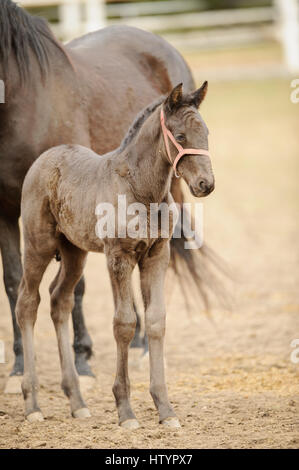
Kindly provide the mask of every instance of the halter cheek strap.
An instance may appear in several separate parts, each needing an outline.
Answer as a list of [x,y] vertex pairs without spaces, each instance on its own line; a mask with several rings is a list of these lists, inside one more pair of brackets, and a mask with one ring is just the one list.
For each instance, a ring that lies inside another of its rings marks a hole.
[[[201,149],[184,149],[175,139],[173,135],[167,127],[166,128],[164,114],[162,107],[160,116],[161,120],[161,124],[163,135],[165,145],[168,158],[173,168],[176,177],[178,178],[181,176],[177,174],[176,168],[179,161],[185,154],[191,155],[196,154],[201,155],[210,156],[209,150]],[[178,153],[173,162],[171,156],[169,145],[169,138],[178,150]]]

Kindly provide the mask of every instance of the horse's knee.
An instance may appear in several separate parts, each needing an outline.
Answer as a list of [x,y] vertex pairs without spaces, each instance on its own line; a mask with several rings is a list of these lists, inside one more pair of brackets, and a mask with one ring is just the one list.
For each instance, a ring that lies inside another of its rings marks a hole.
[[153,311],[151,312],[147,312],[146,316],[145,327],[146,332],[149,338],[154,339],[160,339],[164,337],[165,335],[165,330],[166,316],[165,312],[157,311],[158,312]]
[[113,325],[114,329],[114,335],[116,340],[120,342],[126,343],[130,343],[134,337],[137,320],[133,311],[131,315],[129,315],[124,312],[118,312],[114,319]]

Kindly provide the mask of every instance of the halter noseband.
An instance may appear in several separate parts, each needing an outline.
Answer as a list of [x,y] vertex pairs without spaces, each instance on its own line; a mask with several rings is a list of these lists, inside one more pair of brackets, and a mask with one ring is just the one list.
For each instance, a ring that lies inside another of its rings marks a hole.
[[[209,151],[202,149],[184,149],[175,139],[173,135],[167,127],[166,128],[164,114],[162,107],[160,116],[161,120],[161,125],[166,149],[168,158],[173,168],[175,176],[178,178],[181,176],[177,174],[176,168],[179,161],[184,155],[189,154],[196,154],[201,155],[210,156]],[[178,151],[178,153],[173,162],[171,156],[169,145],[169,139],[170,139]]]

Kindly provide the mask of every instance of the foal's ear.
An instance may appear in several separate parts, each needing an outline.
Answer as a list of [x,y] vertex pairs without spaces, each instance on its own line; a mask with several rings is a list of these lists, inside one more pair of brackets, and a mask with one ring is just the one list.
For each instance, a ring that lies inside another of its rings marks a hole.
[[183,95],[182,90],[183,84],[181,83],[174,87],[173,89],[166,99],[164,103],[165,107],[167,111],[171,112],[177,107],[181,104]]
[[197,90],[189,95],[189,98],[192,104],[198,108],[204,99],[207,93],[208,89],[208,83],[206,80],[201,87]]

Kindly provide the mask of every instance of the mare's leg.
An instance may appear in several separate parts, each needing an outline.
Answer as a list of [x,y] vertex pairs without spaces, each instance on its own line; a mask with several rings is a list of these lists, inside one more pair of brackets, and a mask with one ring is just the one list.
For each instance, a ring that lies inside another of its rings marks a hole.
[[145,331],[143,339],[143,355],[147,354],[149,350],[148,337]]
[[56,330],[62,374],[62,388],[65,394],[70,399],[71,412],[74,417],[89,417],[90,414],[83,400],[80,392],[78,376],[75,367],[74,360],[69,337],[69,326],[68,322],[74,303],[74,290],[76,285],[81,278],[86,259],[87,253],[74,246],[62,235],[59,244],[59,251],[61,255],[61,266],[58,275],[50,286],[51,300],[51,316]]
[[38,306],[40,301],[39,286],[44,272],[52,257],[54,252],[48,252],[41,255],[29,246],[25,248],[24,265],[24,272],[21,283],[19,293],[16,309],[17,320],[21,330],[24,350],[24,375],[22,385],[22,390],[25,402],[25,415],[29,421],[39,421],[44,420],[37,401],[38,383],[35,367],[35,359],[33,339],[33,332],[36,319]]
[[143,337],[142,338],[140,331],[141,333],[141,320],[140,315],[138,312],[135,301],[133,299],[133,305],[134,311],[136,315],[136,320],[137,320],[134,338],[133,339],[130,345],[130,348],[140,348],[144,349],[142,355],[144,356],[148,351],[148,339],[146,334],[145,332]]
[[74,334],[74,342],[73,346],[75,354],[75,363],[77,372],[81,376],[86,376],[95,377],[87,361],[91,357],[92,353],[92,341],[86,327],[83,314],[82,305],[83,296],[85,291],[85,285],[84,276],[82,276],[75,289],[75,303],[74,307],[72,311],[72,318]]
[[20,249],[20,234],[18,220],[18,216],[10,217],[4,214],[0,216],[0,245],[2,258],[5,289],[9,300],[13,327],[13,338],[14,364],[12,370],[5,386],[4,393],[21,393],[21,379],[24,369],[24,363],[22,341],[20,330],[16,320],[15,309],[17,298],[18,287],[22,276],[22,269]]
[[[72,319],[74,335],[74,341],[73,346],[75,354],[75,364],[77,372],[81,376],[95,377],[87,361],[92,355],[92,341],[86,327],[83,314],[82,303],[85,290],[85,283],[84,276],[82,276],[75,289],[75,301],[72,313]],[[54,289],[60,273],[60,267],[58,273],[51,285],[51,289]],[[56,257],[57,261],[61,261],[61,257],[58,251],[59,258]]]
[[[0,244],[2,259],[5,289],[8,297],[11,311],[13,327],[14,341],[13,348],[15,356],[15,361],[10,376],[14,376],[23,375],[24,366],[22,342],[20,330],[16,320],[15,309],[19,284],[22,276],[22,269],[20,249],[20,233],[19,229],[18,218],[9,219],[8,217],[0,216]],[[6,392],[14,391],[6,387]]]
[[133,429],[139,426],[130,404],[130,384],[128,374],[128,352],[130,343],[134,336],[136,324],[136,315],[133,308],[133,298],[131,284],[131,277],[136,261],[123,253],[114,254],[107,253],[107,261],[113,292],[115,308],[114,325],[114,334],[117,345],[117,368],[113,391],[115,397],[119,418],[119,423],[121,426]]
[[[87,361],[92,356],[92,342],[87,330],[85,324],[82,308],[82,301],[85,289],[85,285],[84,276],[82,276],[75,288],[74,297],[74,306],[72,310],[72,318],[74,334],[74,342],[73,346],[75,353],[75,364],[77,372],[80,376],[84,376],[95,377]],[[50,292],[51,294],[58,282],[61,271],[61,263],[59,269],[59,270],[50,287]]]
[[137,309],[135,301],[133,301],[133,307],[136,317],[136,327],[134,337],[130,345],[130,348],[143,348],[143,339],[140,332],[141,330],[141,319]]
[[153,246],[148,254],[139,262],[141,282],[141,286],[145,307],[145,326],[149,344],[150,372],[150,391],[159,415],[159,422],[167,426],[174,427],[181,427],[178,420],[170,404],[165,381],[164,360],[164,347],[165,325],[166,315],[164,301],[164,280],[169,261],[169,242],[164,240],[158,242]]

